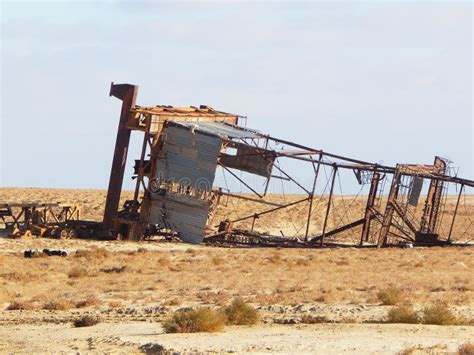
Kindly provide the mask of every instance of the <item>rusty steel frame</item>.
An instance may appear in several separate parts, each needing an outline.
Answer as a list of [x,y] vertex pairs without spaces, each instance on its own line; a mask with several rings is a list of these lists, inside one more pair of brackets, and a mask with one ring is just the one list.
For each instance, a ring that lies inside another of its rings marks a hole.
[[[399,164],[395,167],[355,159],[313,148],[264,134],[257,134],[250,138],[235,138],[247,144],[264,149],[266,152],[256,150],[255,154],[263,155],[271,151],[275,159],[272,167],[284,175],[280,177],[269,174],[262,194],[227,167],[220,164],[224,171],[228,172],[254,194],[256,198],[224,192],[220,189],[213,192],[219,202],[221,196],[246,200],[261,204],[268,205],[272,208],[234,219],[230,224],[251,219],[251,229],[254,238],[257,219],[261,216],[308,201],[308,210],[305,220],[304,237],[303,242],[312,245],[325,246],[325,238],[331,237],[355,227],[362,226],[359,245],[369,242],[372,222],[377,221],[381,225],[376,244],[380,247],[388,244],[388,237],[409,240],[415,240],[408,236],[404,237],[391,231],[391,227],[400,228],[393,219],[395,213],[413,234],[434,234],[439,216],[443,186],[450,183],[462,185],[459,194],[448,236],[450,240],[462,192],[468,187],[474,187],[474,181],[446,174],[446,167],[443,160],[437,157],[433,165]],[[110,95],[122,99],[122,106],[107,199],[103,226],[110,229],[118,213],[118,204],[131,130],[139,130],[144,132],[142,147],[133,199],[134,205],[138,209],[141,186],[145,197],[149,192],[144,182],[144,162],[148,148],[152,157],[160,152],[157,133],[167,119],[159,117],[158,121],[153,121],[154,108],[142,108],[135,105],[138,87],[128,84],[112,85]],[[339,169],[367,172],[370,177],[370,189],[362,218],[328,231],[328,224],[333,199],[336,175]],[[419,230],[405,214],[404,209],[397,200],[402,178],[407,176],[426,179],[431,182]],[[310,235],[311,216],[314,212],[314,198],[321,166],[331,167],[330,188],[321,235]],[[271,178],[281,178],[294,184],[303,190],[306,196],[294,202],[278,204],[265,200],[269,183]],[[311,188],[306,188],[277,163],[276,158],[287,158],[312,163],[314,176]],[[387,176],[392,176],[392,180],[385,211],[379,211],[374,204],[379,198],[379,182]],[[224,122],[237,124],[239,117],[213,110]],[[269,148],[270,143],[285,145],[294,149],[273,150]],[[143,223],[147,220],[125,220],[120,223]],[[169,106],[161,106],[182,115],[187,114]],[[157,161],[152,158],[149,163],[153,172]],[[223,143],[236,141],[222,137]],[[212,121],[213,117],[206,117],[203,121]],[[200,120],[195,117],[190,120]]]
[[122,101],[122,105],[115,146],[106,200],[103,222],[103,228],[106,230],[111,228],[113,224],[113,218],[116,217],[119,205],[125,168],[130,140],[131,130],[128,126],[128,122],[131,110],[135,105],[138,92],[138,86],[127,84],[114,84],[112,81],[109,95],[117,98]]

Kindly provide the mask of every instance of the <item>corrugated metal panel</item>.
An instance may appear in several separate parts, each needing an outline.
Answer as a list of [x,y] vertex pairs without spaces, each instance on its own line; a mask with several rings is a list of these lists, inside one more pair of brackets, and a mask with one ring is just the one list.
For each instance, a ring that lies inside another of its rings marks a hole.
[[205,186],[206,190],[210,190],[214,181],[217,164],[217,159],[221,146],[221,141],[218,137],[206,135],[198,132],[192,132],[186,128],[173,126],[165,127],[164,133],[165,137],[162,158],[157,161],[156,167],[155,177],[169,181],[178,182],[183,184],[201,188]]
[[224,123],[216,122],[184,122],[180,121],[171,123],[177,126],[182,126],[195,131],[199,131],[210,134],[216,135],[220,137],[228,138],[254,138],[260,135],[258,132],[253,130],[247,129],[237,126]]
[[194,243],[198,243],[202,242],[205,233],[204,229],[206,224],[209,211],[209,201],[196,199],[188,196],[171,193],[161,196],[154,196],[151,205],[149,223],[159,225],[163,228],[170,228],[179,233],[181,239],[186,242]]
[[[218,136],[205,134],[201,132],[192,131],[186,127],[171,125],[164,127],[164,145],[156,163],[155,178],[193,187],[202,190],[211,191],[214,180],[218,155],[221,149],[222,141]],[[169,228],[179,233],[181,239],[186,242],[197,243],[202,242],[209,212],[209,202],[192,196],[167,191],[164,195],[157,193],[151,193],[151,198],[149,212],[149,223],[159,225],[163,228]]]

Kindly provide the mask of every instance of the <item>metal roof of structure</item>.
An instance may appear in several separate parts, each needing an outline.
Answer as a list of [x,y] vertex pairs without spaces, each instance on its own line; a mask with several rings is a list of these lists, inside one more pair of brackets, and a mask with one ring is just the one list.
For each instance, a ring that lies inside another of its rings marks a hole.
[[256,138],[260,136],[259,131],[252,130],[238,126],[225,123],[215,122],[199,122],[173,121],[172,124],[200,131],[201,132],[218,136],[222,138]]
[[138,105],[134,107],[135,111],[157,115],[187,116],[228,116],[235,117],[240,115],[215,110],[211,107],[203,105],[196,107],[192,106],[188,107],[176,107],[163,105],[159,105],[147,107],[142,107]]

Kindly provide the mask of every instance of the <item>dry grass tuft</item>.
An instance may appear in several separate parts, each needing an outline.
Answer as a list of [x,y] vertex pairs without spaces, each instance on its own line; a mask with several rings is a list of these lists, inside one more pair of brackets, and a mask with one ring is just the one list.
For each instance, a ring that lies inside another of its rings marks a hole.
[[70,270],[68,273],[68,277],[71,278],[82,278],[90,275],[87,269],[83,267],[77,266],[70,269]]
[[220,312],[218,312],[210,308],[199,308],[197,309],[193,309],[179,310],[170,315],[163,323],[163,328],[166,333],[184,333],[207,332],[215,332],[219,331],[224,327],[226,319],[224,315]]
[[436,304],[425,308],[423,312],[423,324],[446,325],[464,325],[468,324],[468,321],[462,317],[455,315],[450,309],[447,305],[439,303],[441,304]]
[[465,343],[461,345],[460,345],[458,349],[458,354],[461,355],[474,355],[474,343]]
[[419,317],[412,307],[407,305],[399,305],[401,306],[394,307],[390,310],[387,319],[387,323],[400,323],[415,324],[420,323]]
[[125,271],[126,271],[127,267],[126,265],[122,265],[124,266],[116,267],[104,268],[100,269],[101,272],[108,273],[121,273]]
[[87,327],[95,325],[99,323],[100,322],[99,318],[94,317],[92,316],[88,316],[86,315],[81,318],[77,319],[73,322],[73,325],[76,327]]
[[303,315],[300,319],[300,323],[305,324],[313,324],[328,323],[329,321],[329,319],[327,317],[323,316],[307,315]]
[[278,253],[274,253],[274,254],[269,257],[268,256],[268,261],[273,264],[278,264],[282,262],[282,258],[280,254]]
[[14,301],[10,303],[10,304],[7,308],[7,310],[32,310],[36,309],[36,307],[32,302],[26,301]]
[[251,306],[247,305],[242,298],[237,298],[228,306],[224,308],[224,312],[226,316],[227,320],[226,324],[237,325],[252,325],[257,323],[259,319],[259,314],[257,310]]
[[80,301],[76,303],[76,308],[81,308],[88,307],[97,306],[101,304],[101,301],[94,295],[89,295],[91,296],[87,296],[86,299]]
[[101,259],[109,257],[111,254],[109,251],[104,248],[94,246],[88,249],[78,249],[74,255],[76,257],[83,257],[89,260],[96,259]]
[[116,308],[123,307],[123,303],[119,301],[110,301],[108,304],[109,307],[112,308]]
[[48,310],[58,310],[65,311],[70,309],[74,307],[74,304],[66,300],[54,300],[56,301],[51,301],[43,305],[43,309]]
[[212,263],[216,266],[223,265],[225,262],[224,258],[219,256],[214,256],[212,259]]
[[394,287],[391,287],[384,290],[381,290],[377,295],[378,300],[384,305],[395,305],[401,302],[401,294],[400,290]]

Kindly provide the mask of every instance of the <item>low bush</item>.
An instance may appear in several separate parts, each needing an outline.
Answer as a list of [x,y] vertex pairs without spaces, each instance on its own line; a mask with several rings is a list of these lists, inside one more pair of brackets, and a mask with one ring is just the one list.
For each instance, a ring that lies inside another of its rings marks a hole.
[[446,304],[439,303],[441,304],[436,304],[425,308],[423,312],[423,324],[446,325],[464,325],[468,324],[468,321],[462,317],[455,315]]
[[212,263],[216,266],[218,266],[224,264],[225,262],[224,258],[223,258],[219,256],[214,256],[212,259]]
[[329,321],[329,319],[327,317],[323,316],[309,315],[305,314],[300,319],[300,323],[307,324],[313,324],[328,323]]
[[91,316],[86,315],[74,321],[73,324],[76,327],[87,327],[95,325],[99,323],[100,322],[99,318],[98,318]]
[[122,265],[124,266],[116,267],[104,268],[100,269],[101,272],[108,273],[121,273],[125,271],[126,271],[127,267],[126,265]]
[[34,304],[32,302],[24,301],[14,301],[10,303],[10,304],[7,308],[7,310],[33,310],[36,308]]
[[51,301],[43,305],[43,309],[48,310],[60,310],[65,311],[70,309],[74,307],[74,305],[70,302],[66,300],[54,300],[56,301]]
[[207,332],[216,332],[221,330],[224,326],[226,320],[223,314],[210,308],[199,308],[195,309],[191,309],[179,310],[173,313],[164,321],[163,326],[165,333],[184,333]]
[[98,247],[94,246],[88,249],[78,249],[74,255],[76,257],[83,257],[87,259],[100,259],[105,258],[110,256],[111,254],[108,250]]
[[401,301],[401,294],[400,290],[394,287],[391,287],[384,290],[381,290],[377,295],[378,300],[384,305],[395,305]]
[[80,278],[88,276],[89,274],[88,270],[82,267],[73,267],[73,268],[69,270],[68,275],[69,278]]
[[224,308],[224,312],[226,316],[227,320],[226,324],[237,325],[251,325],[257,323],[259,319],[259,315],[257,310],[251,306],[247,305],[241,298],[237,298],[228,306]]
[[80,308],[96,306],[101,304],[101,302],[96,296],[92,295],[91,296],[87,296],[85,299],[80,301],[76,303],[76,308]]
[[461,345],[460,345],[458,349],[458,354],[461,355],[474,355],[474,343],[465,343]]
[[401,305],[392,308],[388,314],[387,323],[400,323],[415,324],[420,323],[419,315],[413,310],[411,306],[405,305]]

